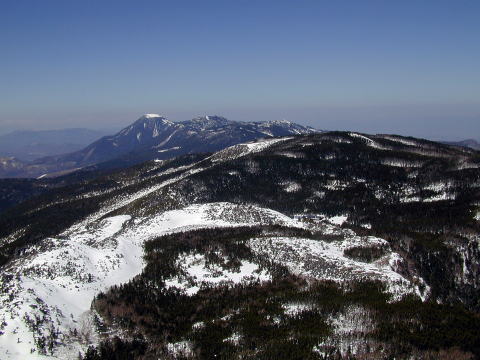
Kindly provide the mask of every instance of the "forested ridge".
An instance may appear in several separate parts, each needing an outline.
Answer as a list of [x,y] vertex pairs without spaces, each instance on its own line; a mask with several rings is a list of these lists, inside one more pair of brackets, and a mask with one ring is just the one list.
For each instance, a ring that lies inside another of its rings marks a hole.
[[[84,359],[122,359],[135,354],[135,358],[171,358],[168,343],[192,342],[192,349],[179,357],[206,359],[216,358],[277,359],[323,359],[356,358],[353,354],[346,355],[339,350],[338,343],[328,341],[338,336],[332,327],[331,320],[353,307],[360,309],[354,316],[355,321],[367,323],[363,332],[351,336],[361,341],[370,358],[381,359],[414,356],[435,358],[442,348],[453,357],[466,358],[480,355],[479,316],[458,306],[440,305],[430,301],[425,303],[414,297],[407,297],[398,302],[392,302],[381,283],[368,281],[348,283],[341,286],[332,282],[307,281],[294,275],[280,265],[255,258],[244,244],[247,239],[262,234],[294,236],[316,235],[297,232],[291,229],[250,227],[231,229],[210,229],[167,235],[147,243],[145,247],[147,264],[141,275],[127,284],[112,288],[109,292],[99,294],[92,305],[104,320],[102,326],[126,329],[131,335],[130,340],[117,338],[103,342],[99,347],[89,349]],[[222,262],[222,266],[233,268],[242,260],[258,261],[274,275],[269,283],[204,288],[192,297],[165,287],[165,280],[181,271],[175,265],[175,259],[189,252],[204,253],[210,262]],[[308,308],[293,314],[286,313],[284,304],[308,304]],[[238,335],[231,340],[224,341],[232,333]]]
[[[238,146],[212,154],[193,154],[169,160],[148,162],[121,170],[84,171],[52,182],[47,191],[5,211],[0,220],[0,260],[4,268],[46,237],[57,236],[73,225],[92,216],[102,219],[118,215],[146,218],[190,205],[223,202],[267,208],[314,223],[317,218],[344,217],[343,232],[331,235],[277,225],[243,226],[227,230],[219,228],[185,231],[160,237],[144,244],[146,267],[138,277],[98,295],[91,308],[98,313],[98,329],[104,337],[101,343],[84,354],[86,359],[107,359],[175,357],[206,358],[373,358],[479,358],[480,264],[479,232],[480,228],[480,152],[419,139],[388,135],[370,135],[342,132],[329,132],[282,139],[263,148],[262,140],[249,146]],[[371,263],[380,261],[393,251],[404,260],[395,270],[407,279],[424,279],[417,286],[428,288],[428,297],[422,302],[414,293],[399,301],[393,299],[384,283],[372,280],[336,282],[309,279],[295,274],[282,264],[255,254],[247,244],[251,239],[272,236],[328,243],[341,240],[350,231],[363,238],[376,237],[387,240],[385,247],[364,245],[346,249],[343,255],[356,261]],[[177,262],[192,255],[204,257],[205,264],[221,271],[237,273],[245,263],[258,265],[258,274],[266,272],[272,278],[268,281],[203,287],[190,296],[169,285],[177,275],[185,276]],[[335,319],[353,322],[363,330],[352,334],[342,334]],[[288,305],[308,304],[299,313],[289,314]],[[341,347],[344,343],[355,344],[361,356]],[[24,185],[31,192],[31,184],[18,183],[20,191]]]

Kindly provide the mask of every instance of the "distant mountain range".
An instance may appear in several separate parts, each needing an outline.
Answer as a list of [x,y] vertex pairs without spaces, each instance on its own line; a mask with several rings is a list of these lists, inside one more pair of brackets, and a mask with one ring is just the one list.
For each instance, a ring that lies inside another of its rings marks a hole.
[[[164,160],[187,154],[213,152],[218,151],[227,147],[257,139],[319,132],[318,130],[287,121],[249,122],[232,121],[220,116],[204,116],[181,122],[173,122],[158,114],[146,114],[114,135],[100,137],[101,132],[84,129],[71,129],[47,131],[17,131],[0,137],[0,178],[22,178],[53,177],[94,166],[94,170],[126,167],[153,159]],[[480,149],[480,143],[472,139],[455,142],[443,142],[444,144]]]
[[81,128],[73,128],[69,129],[40,131],[16,131],[2,135],[0,135],[0,157],[13,157],[17,161],[28,162],[40,158],[48,156],[62,154],[77,151],[89,144],[105,135],[105,132]]
[[243,122],[231,121],[221,116],[204,116],[181,122],[173,122],[160,115],[154,114],[145,114],[136,121],[113,136],[105,136],[80,150],[61,155],[48,156],[28,162],[22,162],[17,159],[0,159],[0,177],[25,177],[54,176],[96,164],[110,162],[107,166],[115,166],[114,164],[130,165],[152,159],[167,159],[186,154],[218,151],[229,146],[262,138],[314,133],[319,131],[312,128],[299,125],[288,121],[250,122]]

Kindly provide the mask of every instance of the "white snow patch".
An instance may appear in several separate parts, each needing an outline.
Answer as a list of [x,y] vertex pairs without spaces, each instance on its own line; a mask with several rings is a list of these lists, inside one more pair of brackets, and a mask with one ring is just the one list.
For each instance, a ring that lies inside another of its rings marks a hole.
[[158,153],[166,152],[174,150],[177,150],[181,148],[182,147],[177,146],[176,147],[168,148],[169,149],[158,150]]
[[278,155],[290,158],[303,158],[305,155],[303,153],[293,152],[280,152],[276,154]]
[[341,312],[330,318],[330,324],[332,325],[334,333],[337,335],[347,335],[355,332],[358,333],[367,333],[374,328],[374,324],[371,318],[370,312],[362,306],[354,304],[356,305],[349,305],[343,310]]
[[327,153],[322,156],[321,155],[322,159],[327,160],[334,160],[336,158],[336,154],[332,153]]
[[426,198],[423,199],[423,202],[430,202],[446,200],[455,200],[456,198],[455,194],[451,193],[443,192],[440,193],[430,197]]
[[414,141],[399,137],[396,136],[384,135],[383,138],[400,143],[404,145],[413,146],[419,146],[419,143]]
[[161,142],[157,145],[152,148],[160,148],[169,142],[174,135],[180,130],[178,129],[177,129],[174,131]]
[[400,202],[403,203],[417,202],[421,202],[423,200],[418,196],[407,196],[399,199]]
[[475,169],[480,168],[480,164],[479,163],[465,162],[461,162],[457,167],[458,170],[471,169]]
[[194,355],[192,343],[188,341],[180,341],[182,342],[171,343],[167,344],[167,351],[175,358],[179,357],[181,358],[185,358],[185,357],[189,358],[193,356]]
[[352,142],[352,141],[343,137],[337,136],[333,136],[329,135],[324,137],[325,140],[329,140],[338,143],[344,143],[351,144]]
[[402,259],[395,253],[391,252],[371,263],[364,262],[352,259],[344,255],[344,250],[354,246],[378,246],[387,247],[388,243],[385,240],[373,237],[362,238],[355,236],[341,241],[328,242],[324,241],[296,238],[277,237],[268,239],[262,238],[256,238],[249,241],[250,246],[254,252],[260,256],[265,256],[287,267],[294,274],[325,280],[330,280],[341,283],[353,280],[375,279],[384,282],[387,287],[387,291],[393,295],[393,299],[397,300],[409,293],[420,293],[419,289],[403,276],[393,270],[390,264],[391,259]]
[[349,355],[364,354],[370,352],[365,341],[365,334],[369,333],[376,327],[372,319],[372,315],[370,311],[358,305],[349,305],[339,313],[331,316],[329,320],[333,334],[313,348],[313,351],[321,354],[326,357],[330,353],[331,349],[338,349],[342,357],[349,357]]
[[234,332],[228,337],[224,339],[223,338],[223,342],[229,342],[234,345],[238,345],[240,342],[240,341],[242,338],[241,334],[237,333],[239,332]]
[[291,137],[284,137],[282,138],[264,139],[253,142],[240,144],[229,147],[216,153],[209,158],[214,162],[227,160],[231,160],[245,156],[249,154],[260,152],[266,149],[276,143],[286,141],[292,139]]
[[452,182],[454,181],[441,181],[437,182],[434,182],[429,184],[425,186],[424,187],[425,190],[437,191],[437,192],[441,191],[445,191],[455,186],[456,185]]
[[[106,219],[68,238],[58,239],[45,239],[40,247],[49,249],[32,256],[16,260],[4,271],[4,275],[8,274],[13,275],[10,294],[0,293],[0,301],[2,308],[0,319],[8,324],[0,338],[0,354],[13,354],[9,358],[26,358],[30,356],[30,349],[35,348],[34,339],[42,334],[46,337],[52,325],[59,330],[59,341],[68,341],[65,337],[70,331],[78,327],[80,319],[88,314],[93,296],[113,285],[126,281],[141,271],[142,265],[142,251],[136,239],[126,236],[113,237],[122,231],[130,216],[122,215]],[[33,333],[29,330],[27,318],[34,319],[37,315],[46,322],[39,326],[38,333]],[[24,346],[16,344],[18,338]],[[79,333],[85,329],[78,328]],[[9,300],[12,295],[15,301]]]
[[143,117],[146,118],[165,118],[161,115],[157,114],[150,113],[152,114],[144,114]]
[[341,190],[346,188],[350,186],[351,185],[350,182],[336,179],[332,179],[330,180],[326,180],[324,186],[326,189],[331,190]]
[[223,269],[219,264],[208,264],[204,254],[189,254],[179,257],[176,264],[186,274],[186,278],[180,279],[178,276],[164,281],[167,288],[175,287],[184,291],[190,296],[195,294],[204,286],[210,286],[257,282],[263,282],[271,280],[271,276],[265,271],[260,269],[258,265],[245,260],[242,263],[238,272]]
[[301,190],[302,188],[302,187],[299,183],[292,181],[287,181],[280,184],[285,192],[297,192]]
[[339,215],[339,216],[328,217],[325,219],[333,224],[341,226],[342,225],[347,221],[348,216],[343,215]]
[[199,322],[197,322],[192,325],[192,329],[195,331],[196,330],[200,330],[204,328],[205,328],[206,325],[205,322],[201,321]]
[[382,146],[373,140],[363,135],[356,133],[351,132],[348,134],[352,137],[355,137],[360,139],[364,141],[367,145],[368,146],[378,149],[383,150],[390,150],[389,148]]
[[315,307],[313,303],[298,302],[289,302],[291,303],[282,304],[282,307],[285,315],[290,316],[295,316],[301,314],[302,312],[311,311],[315,309]]
[[383,165],[395,167],[410,168],[415,168],[422,167],[424,164],[420,161],[410,161],[399,159],[395,159],[391,158],[389,159],[382,159],[381,162]]

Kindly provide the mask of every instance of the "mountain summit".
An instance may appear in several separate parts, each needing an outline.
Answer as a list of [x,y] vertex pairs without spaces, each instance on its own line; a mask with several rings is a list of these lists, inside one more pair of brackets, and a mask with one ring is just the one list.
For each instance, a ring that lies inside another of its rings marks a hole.
[[[136,144],[146,144],[151,142],[155,142],[154,138],[156,138],[173,126],[175,124],[162,116],[155,114],[145,114],[132,124],[125,128],[115,135],[108,138],[108,140],[117,144],[113,146],[119,147],[119,143],[132,144],[130,151],[135,149]],[[128,150],[125,148],[120,151]]]
[[197,128],[200,130],[204,130],[225,126],[233,122],[223,117],[215,115],[211,116],[210,116],[206,116],[198,117],[193,119],[189,121],[183,122],[188,126],[192,126]]
[[0,177],[33,177],[62,174],[92,165],[106,162],[110,162],[110,166],[114,166],[112,160],[115,164],[130,165],[152,159],[167,159],[184,154],[217,151],[229,146],[262,138],[314,133],[319,131],[312,128],[286,121],[254,122],[246,122],[232,121],[217,115],[212,115],[197,117],[191,120],[179,122],[172,122],[162,115],[149,113],[143,115],[133,123],[112,136],[106,136],[92,143],[81,150],[67,154],[55,156],[46,157],[18,166],[13,170],[0,168]]

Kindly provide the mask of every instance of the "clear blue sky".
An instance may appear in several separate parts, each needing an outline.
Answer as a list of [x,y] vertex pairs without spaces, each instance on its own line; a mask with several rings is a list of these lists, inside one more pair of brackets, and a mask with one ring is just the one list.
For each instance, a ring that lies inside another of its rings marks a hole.
[[173,120],[183,120],[199,115],[216,113],[237,120],[268,120],[282,118],[327,129],[350,129],[371,132],[393,132],[433,138],[480,138],[480,1],[451,0],[447,1],[358,1],[238,1],[174,1],[0,0],[0,132],[20,128],[45,129],[49,128],[82,127],[117,129],[131,122],[144,112],[163,113]]

